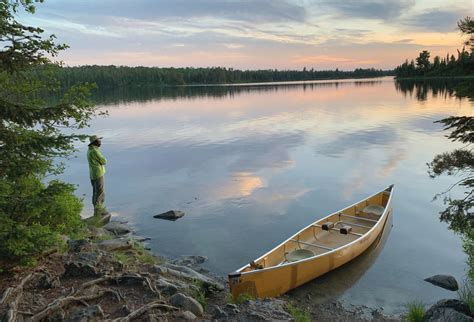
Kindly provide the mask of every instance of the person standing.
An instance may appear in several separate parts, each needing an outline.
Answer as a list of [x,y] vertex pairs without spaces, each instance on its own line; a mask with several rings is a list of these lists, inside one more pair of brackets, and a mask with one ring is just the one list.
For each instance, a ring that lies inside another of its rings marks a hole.
[[105,181],[104,183],[105,167],[107,161],[100,151],[99,148],[102,142],[101,141],[102,137],[98,137],[97,134],[89,137],[90,142],[88,146],[87,156],[89,167],[89,172],[92,186],[93,190],[92,201],[94,208],[94,216],[102,215],[106,215],[108,213],[104,205],[105,199]]

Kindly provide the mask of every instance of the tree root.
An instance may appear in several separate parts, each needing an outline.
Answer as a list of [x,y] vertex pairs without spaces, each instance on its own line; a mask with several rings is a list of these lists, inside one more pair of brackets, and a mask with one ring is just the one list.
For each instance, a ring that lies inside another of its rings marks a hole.
[[56,299],[45,307],[45,308],[31,317],[31,322],[39,321],[61,308],[65,307],[74,302],[78,302],[84,305],[88,305],[86,301],[94,300],[99,298],[107,294],[112,294],[120,300],[120,296],[118,295],[116,291],[109,289],[101,289],[98,293],[90,295],[76,296],[68,296]]
[[78,293],[83,290],[91,286],[107,282],[112,283],[119,285],[127,280],[134,279],[138,281],[142,282],[147,285],[147,286],[151,292],[161,298],[161,294],[151,281],[150,278],[137,273],[128,273],[130,274],[125,274],[117,276],[106,276],[84,283],[81,287],[77,292]]
[[173,310],[179,310],[179,308],[169,305],[168,305],[161,301],[156,301],[147,304],[132,312],[130,314],[125,317],[123,317],[112,320],[112,322],[127,322],[132,320],[142,315],[148,311],[158,308],[162,309]]
[[17,320],[18,309],[17,308],[21,298],[23,294],[23,290],[24,286],[34,275],[34,273],[31,273],[21,280],[19,285],[15,287],[11,287],[7,288],[3,295],[0,301],[0,305],[6,303],[7,305],[6,321],[10,322]]

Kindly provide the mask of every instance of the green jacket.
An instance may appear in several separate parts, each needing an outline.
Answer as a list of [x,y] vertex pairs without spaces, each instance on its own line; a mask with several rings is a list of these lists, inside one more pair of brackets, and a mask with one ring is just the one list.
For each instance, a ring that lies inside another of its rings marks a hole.
[[89,169],[90,179],[93,180],[97,179],[101,177],[105,174],[105,166],[104,166],[107,162],[107,161],[99,150],[97,146],[91,146],[90,145],[87,153],[87,157],[89,165]]

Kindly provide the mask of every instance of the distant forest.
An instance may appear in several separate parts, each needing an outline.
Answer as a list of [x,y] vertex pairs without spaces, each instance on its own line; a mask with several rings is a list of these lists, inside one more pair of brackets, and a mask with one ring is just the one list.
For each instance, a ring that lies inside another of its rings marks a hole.
[[301,81],[331,79],[358,78],[367,78],[394,75],[392,71],[377,70],[373,68],[367,69],[356,69],[352,71],[329,70],[323,71],[317,71],[313,69],[293,70],[241,70],[221,67],[203,68],[169,68],[147,67],[105,66],[91,65],[93,66],[65,67],[59,69],[58,77],[63,87],[67,87],[79,83],[95,83],[101,88],[111,88],[127,86],[165,86],[188,85],[219,84],[266,82]]
[[435,56],[432,63],[430,60],[430,51],[423,50],[416,59],[409,62],[407,60],[401,65],[395,68],[395,75],[397,78],[424,77],[440,77],[444,76],[448,77],[459,76],[474,76],[474,51],[468,52],[463,47],[462,51],[458,51],[457,56],[447,54],[447,56],[442,58]]

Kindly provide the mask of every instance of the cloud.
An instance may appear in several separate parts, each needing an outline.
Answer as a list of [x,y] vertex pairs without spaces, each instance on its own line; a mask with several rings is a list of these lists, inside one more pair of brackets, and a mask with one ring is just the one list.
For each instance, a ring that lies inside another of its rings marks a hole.
[[432,9],[430,11],[418,14],[412,15],[402,20],[404,26],[408,27],[410,29],[415,28],[419,30],[434,32],[453,32],[456,28],[458,20],[465,15],[465,12],[457,9]]
[[140,0],[128,1],[106,0],[99,1],[93,0],[69,0],[66,6],[63,1],[56,0],[54,1],[48,1],[48,7],[53,9],[72,12],[76,14],[101,15],[123,17],[128,17],[147,20],[150,19],[156,20],[180,18],[213,17],[218,17],[227,19],[257,22],[280,21],[304,21],[307,17],[305,8],[289,1],[281,0],[229,0],[225,1],[213,0]]
[[338,136],[333,140],[323,145],[317,149],[317,153],[332,157],[336,157],[340,156],[348,150],[357,149],[366,149],[374,145],[387,145],[387,143],[394,142],[397,138],[397,133],[394,129],[385,127],[380,127],[374,129],[360,130],[356,132],[345,133]]
[[371,19],[392,20],[396,19],[412,7],[414,6],[415,2],[414,0],[362,0],[358,1],[352,0],[334,0],[330,1],[323,1],[324,5],[329,6],[335,9],[342,18],[358,18]]

